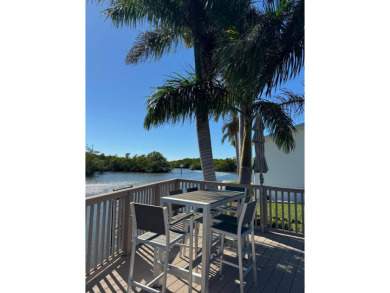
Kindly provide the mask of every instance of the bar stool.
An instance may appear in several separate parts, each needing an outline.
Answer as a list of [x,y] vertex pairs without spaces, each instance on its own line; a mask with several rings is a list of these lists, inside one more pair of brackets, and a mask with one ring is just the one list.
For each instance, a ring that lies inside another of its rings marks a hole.
[[[247,188],[232,186],[225,186],[225,190],[236,191],[240,191],[244,192],[245,196],[245,197],[244,201],[240,201],[241,203],[239,207],[228,205],[221,206],[216,209],[220,210],[222,212],[231,212],[238,213],[240,212],[241,204],[243,203],[248,202],[251,200],[251,196],[250,194],[246,194],[248,193]],[[233,201],[238,204],[240,202],[238,201]]]
[[[191,213],[192,212],[182,211],[187,208],[186,207],[185,205],[175,204],[170,204],[169,206],[169,210],[170,220],[174,220],[178,217],[182,217],[187,214]],[[195,235],[195,245],[196,257],[198,254],[198,238],[199,226],[202,220],[202,215],[196,215],[198,214],[194,215]],[[183,240],[183,243],[178,243],[175,245],[181,246],[180,249],[180,256],[181,258],[183,254],[182,249],[188,246],[185,244],[188,237],[187,235]],[[179,229],[179,231],[188,231],[189,220],[185,220],[182,225],[183,225],[182,229]],[[183,190],[182,189],[178,190],[169,191],[170,196],[179,194],[183,194]]]
[[[190,240],[190,252],[193,248],[193,241],[192,232],[194,213],[189,213],[171,222],[168,222],[168,212],[166,207],[151,206],[132,202],[130,204],[132,219],[132,245],[129,276],[128,283],[128,288],[127,292],[130,293],[130,288],[132,288],[135,292],[134,287],[138,287],[146,291],[153,293],[159,293],[159,290],[152,288],[153,284],[162,277],[163,281],[161,293],[166,293],[166,283],[170,265],[168,263],[170,249],[180,241],[182,241],[187,233],[180,231],[174,231],[170,230],[170,227],[178,222],[186,219],[190,219],[190,230],[189,234]],[[142,243],[150,245],[154,248],[154,266],[163,265],[163,272],[156,277],[146,285],[136,282],[133,278],[136,247],[137,243]],[[192,292],[192,270],[193,266],[192,261],[192,253],[190,253],[189,260],[189,270],[188,279],[189,287],[188,292]],[[165,251],[164,259],[162,263],[157,259],[157,250],[161,249]],[[138,235],[138,230],[145,230],[141,235]]]
[[[220,250],[217,256],[217,259],[220,263],[220,267],[219,274],[222,275],[222,266],[225,264],[235,267],[239,269],[240,289],[240,293],[244,293],[244,289],[243,279],[252,268],[254,275],[254,279],[255,287],[257,287],[256,260],[255,250],[254,227],[253,223],[256,212],[258,201],[253,201],[248,203],[244,203],[242,207],[238,223],[236,224],[225,222],[220,222],[211,226],[211,233],[215,233],[219,234],[220,240]],[[225,235],[237,241],[237,252],[238,264],[227,261],[223,259]],[[247,267],[243,267],[242,255],[246,253],[242,248],[242,240],[246,238],[251,233],[252,259],[252,263]]]

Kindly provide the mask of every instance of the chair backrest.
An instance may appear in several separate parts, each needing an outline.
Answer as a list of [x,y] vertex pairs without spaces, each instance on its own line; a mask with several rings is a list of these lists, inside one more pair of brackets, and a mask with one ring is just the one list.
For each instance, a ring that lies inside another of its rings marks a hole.
[[259,201],[250,201],[252,202],[244,203],[242,210],[239,221],[239,225],[245,225],[249,223],[252,223],[253,225],[254,216],[255,218],[256,209],[258,202]]
[[133,217],[133,227],[135,231],[132,232],[135,233],[137,229],[148,231],[160,234],[166,235],[167,219],[168,219],[167,208],[136,203],[132,202],[131,204],[131,213]]
[[[171,207],[172,211],[176,211],[186,206],[182,205],[176,204],[171,204]],[[173,196],[171,195],[183,194],[183,190],[181,189],[179,190],[169,191],[169,195]]]
[[251,198],[251,194],[249,193],[248,195],[247,190],[247,188],[234,186],[225,186],[225,190],[238,191],[242,191],[246,195],[245,198],[244,202],[246,202],[244,203],[250,202]]
[[197,187],[190,187],[192,188],[187,188],[187,192],[191,192],[199,190],[199,188]]
[[246,192],[246,188],[242,187],[232,186],[225,186],[225,190],[238,191]]
[[181,189],[179,190],[169,191],[169,195],[173,195],[182,194],[183,192],[183,190]]
[[246,196],[244,202],[247,203],[251,201],[252,200],[252,196],[250,192],[248,193],[250,194],[246,194]]

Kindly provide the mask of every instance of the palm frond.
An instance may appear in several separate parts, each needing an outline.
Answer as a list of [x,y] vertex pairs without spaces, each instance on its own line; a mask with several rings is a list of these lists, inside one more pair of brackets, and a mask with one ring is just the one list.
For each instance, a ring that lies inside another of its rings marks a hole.
[[208,15],[209,26],[215,28],[215,30],[224,30],[230,27],[240,26],[245,20],[246,15],[251,8],[252,10],[252,0],[215,0],[213,1],[206,1],[207,5],[205,7],[207,17]]
[[270,134],[277,147],[287,153],[291,152],[295,147],[295,142],[293,134],[297,129],[294,127],[292,118],[286,112],[284,108],[281,104],[263,100],[256,103],[256,105],[258,110],[261,114],[265,126],[270,132]]
[[181,5],[180,1],[158,0],[111,0],[107,1],[103,0],[96,0],[96,3],[109,2],[109,7],[103,11],[102,15],[106,17],[106,19],[110,19],[115,27],[121,27],[126,26],[135,27],[139,24],[147,22],[156,26],[175,27],[181,27]]
[[235,28],[226,31],[225,36],[221,41],[223,45],[217,53],[218,61],[218,66],[227,80],[246,91],[246,95],[256,95],[265,91],[268,96],[274,88],[299,74],[304,62],[304,7],[303,0],[280,0],[271,5],[263,12],[257,12],[257,15],[253,16],[246,29],[242,30]]
[[158,126],[167,123],[175,124],[179,122],[184,122],[187,118],[191,121],[195,113],[205,113],[211,116],[215,112],[220,112],[225,106],[229,98],[229,94],[224,86],[216,80],[197,80],[194,72],[189,74],[188,78],[177,74],[168,77],[164,85],[156,88],[154,92],[149,98],[146,105],[147,113],[144,122],[144,127],[149,130],[151,126]]
[[235,137],[239,130],[239,121],[236,113],[232,112],[229,119],[225,119],[224,123],[222,127],[222,133],[224,134],[221,141],[222,145],[227,138],[233,146],[235,146]]
[[275,99],[277,99],[282,107],[286,110],[285,111],[289,112],[290,116],[298,116],[303,114],[304,112],[304,106],[305,102],[304,95],[298,94],[296,94],[290,90],[283,88],[285,89],[281,89],[281,94],[275,96]]
[[128,53],[125,60],[126,64],[130,64],[135,65],[150,59],[153,61],[159,60],[164,54],[175,53],[180,43],[180,40],[182,36],[180,31],[169,28],[156,28],[153,30],[147,30],[143,33],[139,34],[134,44]]
[[225,140],[228,139],[229,141],[230,138],[228,134],[226,133],[222,136],[221,141],[221,143],[224,144]]

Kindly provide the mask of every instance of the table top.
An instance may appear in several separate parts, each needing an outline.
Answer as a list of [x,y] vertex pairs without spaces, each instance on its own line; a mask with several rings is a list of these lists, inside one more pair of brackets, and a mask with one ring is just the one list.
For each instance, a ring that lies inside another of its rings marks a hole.
[[243,198],[244,196],[244,192],[240,191],[211,190],[200,190],[196,191],[169,196],[161,197],[161,203],[186,204],[193,206],[199,207],[203,207],[208,205],[212,205],[222,202],[227,202]]

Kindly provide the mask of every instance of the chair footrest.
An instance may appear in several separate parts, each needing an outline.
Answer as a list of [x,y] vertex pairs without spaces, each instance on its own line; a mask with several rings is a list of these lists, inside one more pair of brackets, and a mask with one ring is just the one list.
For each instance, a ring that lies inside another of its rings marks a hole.
[[[220,258],[221,257],[217,257],[216,259],[215,257],[215,260],[220,261],[225,264],[235,267],[239,269],[239,265],[225,260]],[[248,273],[252,268],[253,268],[254,264],[255,263],[251,263],[248,267],[244,266],[243,267],[243,272],[244,278]]]
[[130,280],[130,285],[133,286],[138,287],[148,292],[155,293],[160,293],[160,290],[159,290],[149,287],[148,286],[132,280],[131,282]]
[[218,210],[233,211],[238,211],[238,208],[235,206],[227,206],[229,205],[225,206],[217,207]]

